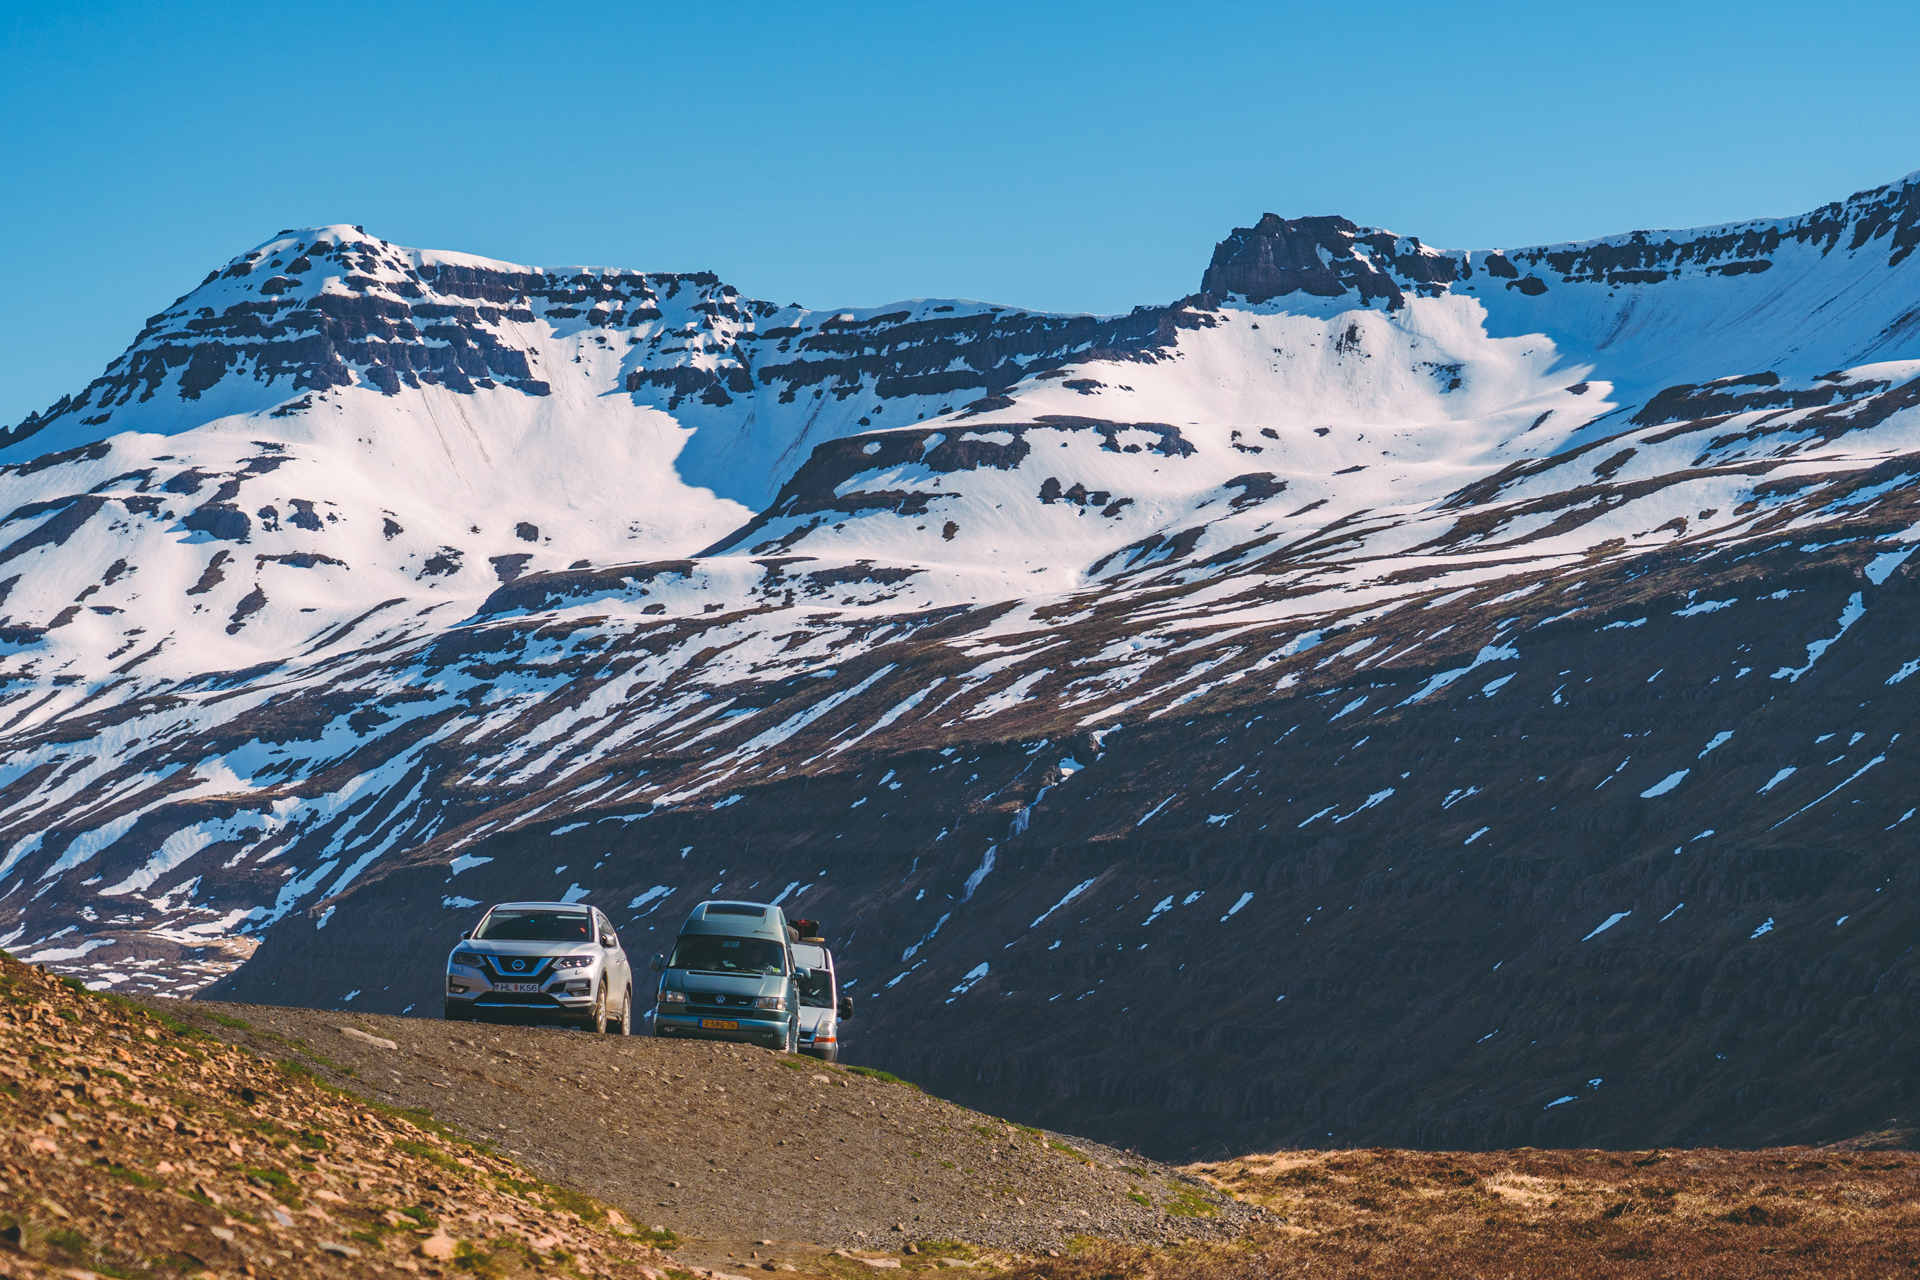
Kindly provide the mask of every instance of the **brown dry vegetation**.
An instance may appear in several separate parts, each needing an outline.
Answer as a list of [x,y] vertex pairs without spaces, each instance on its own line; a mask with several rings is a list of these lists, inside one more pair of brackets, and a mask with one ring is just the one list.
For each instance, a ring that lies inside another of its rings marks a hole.
[[1233,1248],[1197,1245],[1158,1254],[1092,1243],[1068,1258],[1038,1261],[1015,1271],[1010,1280],[1100,1280],[1129,1276],[1164,1280],[1247,1280],[1268,1276],[1501,1278],[1508,1277],[1878,1277],[1920,1274],[1920,1160],[1910,1153],[1786,1148],[1763,1151],[1681,1150],[1622,1153],[1589,1150],[1431,1153],[1406,1151],[1286,1152],[1190,1167],[1192,1172],[1286,1218]]
[[400,1272],[497,1278],[536,1270],[548,1276],[663,1275],[668,1259],[613,1211],[582,1195],[542,1183],[513,1162],[458,1140],[427,1118],[368,1103],[134,1006],[91,994],[0,954],[0,1277],[195,1276],[350,1277]]
[[[330,1277],[393,1273],[495,1280],[519,1274],[565,1277],[702,1275],[684,1248],[677,1268],[617,1212],[585,1195],[542,1182],[514,1161],[459,1139],[424,1113],[380,1106],[160,1013],[96,995],[0,956],[0,1277]],[[707,1265],[751,1268],[790,1256],[800,1273],[849,1280],[885,1267],[910,1272],[960,1267],[1013,1280],[1247,1280],[1275,1276],[1380,1277],[1877,1277],[1920,1274],[1920,1157],[1901,1151],[1788,1148],[1760,1151],[1285,1152],[1191,1167],[1187,1172],[1269,1212],[1237,1240],[1223,1206],[1189,1193],[1166,1213],[1213,1240],[1153,1249],[1082,1238],[1066,1256],[1024,1261],[950,1242],[921,1241],[911,1252],[834,1253],[762,1240],[714,1251]],[[784,1164],[791,1155],[769,1146],[763,1155]],[[850,1115],[848,1133],[874,1120]]]

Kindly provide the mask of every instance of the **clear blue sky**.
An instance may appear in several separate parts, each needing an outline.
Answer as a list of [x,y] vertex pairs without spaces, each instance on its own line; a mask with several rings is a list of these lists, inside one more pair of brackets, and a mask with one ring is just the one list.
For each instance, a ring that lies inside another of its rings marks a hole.
[[1911,3],[1143,4],[485,4],[29,4],[0,1],[0,426],[83,386],[159,310],[229,257],[285,227],[348,221],[393,241],[530,262],[714,270],[751,296],[829,307],[952,294],[1033,308],[1111,312],[1192,292],[1216,239],[1270,210],[1289,216],[1335,212],[1448,247],[1497,247],[1799,212],[1920,168],[1920,17]]

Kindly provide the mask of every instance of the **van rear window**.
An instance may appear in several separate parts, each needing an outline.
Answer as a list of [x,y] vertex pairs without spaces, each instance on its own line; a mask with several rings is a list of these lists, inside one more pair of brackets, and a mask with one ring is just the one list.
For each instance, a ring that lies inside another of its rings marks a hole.
[[767,910],[763,907],[735,904],[712,904],[707,907],[707,915],[733,915],[757,918],[764,918]]
[[678,939],[668,964],[670,968],[762,976],[785,974],[785,950],[779,943],[764,939],[731,937],[715,935],[688,935]]

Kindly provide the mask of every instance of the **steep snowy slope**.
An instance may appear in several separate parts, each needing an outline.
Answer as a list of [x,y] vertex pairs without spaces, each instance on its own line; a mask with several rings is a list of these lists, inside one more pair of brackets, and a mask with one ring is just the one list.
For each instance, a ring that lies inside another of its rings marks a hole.
[[[1223,240],[1194,297],[1114,318],[1039,316],[959,301],[820,313],[748,301],[710,277],[527,267],[394,248],[348,228],[282,233],[164,312],[99,382],[9,435],[0,812],[0,937],[101,984],[191,989],[263,945],[219,990],[248,998],[432,1010],[442,944],[490,897],[590,896],[643,939],[706,893],[781,895],[824,917],[860,982],[864,1055],[1033,1116],[1174,1152],[1349,1136],[1370,1141],[1669,1141],[1731,1098],[1731,1140],[1814,1135],[1883,1119],[1906,1083],[1878,1068],[1913,1019],[1903,953],[1911,593],[1905,559],[1920,540],[1920,185],[1912,178],[1799,218],[1506,252],[1443,252],[1334,218],[1266,219]],[[1672,1085],[1752,1035],[1709,1092]],[[1594,985],[1595,1016],[1562,1012],[1573,972]]]

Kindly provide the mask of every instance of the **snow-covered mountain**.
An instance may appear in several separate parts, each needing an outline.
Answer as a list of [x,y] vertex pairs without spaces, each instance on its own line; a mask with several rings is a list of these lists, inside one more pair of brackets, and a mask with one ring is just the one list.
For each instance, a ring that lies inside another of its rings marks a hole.
[[[1920,175],[1795,218],[1495,252],[1442,251],[1337,218],[1263,219],[1219,244],[1194,296],[1115,317],[1041,315],[957,300],[821,312],[748,300],[710,275],[523,266],[395,247],[348,226],[281,232],[166,309],[88,389],[5,433],[0,551],[0,935],[14,951],[106,985],[266,998],[432,1011],[442,945],[487,898],[589,895],[644,939],[707,893],[779,895],[822,915],[861,982],[864,1056],[1001,1108],[1173,1151],[1337,1136],[1399,1141],[1662,1140],[1727,1095],[1781,1097],[1836,1072],[1860,1084],[1830,1116],[1741,1101],[1752,1135],[1804,1135],[1896,1105],[1865,1068],[1911,998],[1899,969],[1904,704],[1920,439]],[[1837,995],[1872,968],[1875,1003],[1808,1037],[1852,1058],[1726,1062],[1705,1024],[1651,1028],[1670,1009],[1770,1001],[1780,981]],[[1558,1012],[1576,970],[1611,1018]],[[1683,1097],[1659,1080],[1722,1072]]]

